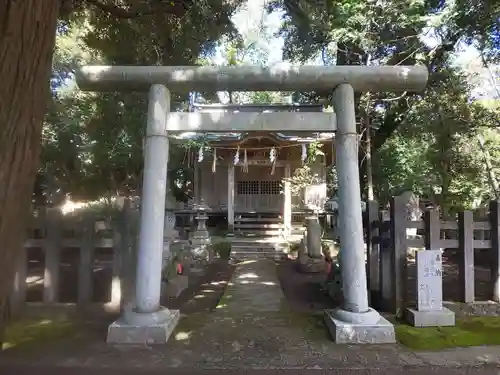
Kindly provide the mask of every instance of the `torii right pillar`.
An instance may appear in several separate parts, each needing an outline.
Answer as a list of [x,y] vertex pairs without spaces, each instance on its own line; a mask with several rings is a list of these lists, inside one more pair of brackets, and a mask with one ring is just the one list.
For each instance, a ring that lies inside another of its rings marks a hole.
[[337,118],[336,149],[336,160],[338,180],[339,208],[340,262],[342,286],[344,303],[341,308],[325,311],[325,320],[335,343],[367,344],[382,343],[396,343],[395,334],[393,325],[376,311],[369,307],[368,301],[367,282],[361,206],[361,197],[359,175],[358,152],[358,135],[356,125],[354,88],[349,84],[341,84],[333,91],[333,105]]

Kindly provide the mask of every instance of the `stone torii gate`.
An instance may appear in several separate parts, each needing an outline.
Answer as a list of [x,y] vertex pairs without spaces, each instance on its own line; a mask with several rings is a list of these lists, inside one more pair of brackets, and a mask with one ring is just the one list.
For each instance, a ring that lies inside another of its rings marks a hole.
[[[334,66],[330,67],[310,66],[283,66],[275,68],[266,68],[250,66],[227,67],[193,66],[174,67],[160,66],[85,66],[77,74],[79,89],[90,91],[150,91],[146,133],[145,156],[138,254],[135,308],[126,312],[109,327],[107,339],[109,343],[166,343],[179,320],[179,312],[160,307],[160,295],[164,220],[169,142],[168,137],[169,132],[191,131],[200,132],[243,132],[260,131],[283,132],[336,132],[336,156],[339,190],[339,231],[342,250],[341,263],[344,304],[342,308],[325,312],[325,320],[336,343],[382,343],[395,342],[394,327],[368,304],[358,159],[358,136],[356,127],[354,92],[416,92],[425,89],[428,77],[427,68],[420,66]],[[308,91],[332,90],[334,113],[247,113],[188,113],[170,112],[170,92],[209,91]]]

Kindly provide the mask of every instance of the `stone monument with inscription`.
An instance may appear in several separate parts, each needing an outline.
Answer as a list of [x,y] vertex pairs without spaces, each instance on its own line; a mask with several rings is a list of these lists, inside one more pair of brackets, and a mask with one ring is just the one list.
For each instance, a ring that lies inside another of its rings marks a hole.
[[415,309],[411,308],[407,309],[407,317],[410,324],[416,327],[443,326],[455,326],[455,314],[450,310],[444,307],[442,301],[442,254],[441,250],[421,250],[416,253],[417,276],[416,281],[417,303]]

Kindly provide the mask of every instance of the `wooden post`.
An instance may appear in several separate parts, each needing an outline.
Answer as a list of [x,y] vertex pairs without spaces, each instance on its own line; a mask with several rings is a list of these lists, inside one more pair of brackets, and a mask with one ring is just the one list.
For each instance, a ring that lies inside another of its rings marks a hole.
[[425,250],[437,250],[441,248],[440,243],[440,233],[441,227],[440,222],[439,213],[436,209],[432,209],[425,212],[424,217],[424,222],[425,228],[424,232]]
[[89,214],[85,214],[83,218],[82,243],[80,249],[80,256],[78,268],[78,296],[77,300],[78,304],[83,305],[91,302],[93,293],[92,289],[93,285],[93,265],[94,245],[95,223],[94,217]]
[[235,212],[234,208],[235,194],[235,170],[234,165],[230,162],[228,166],[228,185],[227,202],[227,206],[228,214],[227,212],[228,230],[228,234],[234,234],[234,227],[235,219],[234,221]]
[[491,295],[492,300],[496,302],[500,302],[500,214],[499,201],[491,201],[490,204],[490,212],[491,234],[491,279],[492,297]]
[[58,302],[59,288],[59,268],[61,247],[63,228],[62,214],[60,210],[56,208],[52,208],[47,211],[46,230],[45,253],[44,286],[43,301],[46,303],[53,303]]
[[403,313],[406,306],[407,282],[407,252],[406,229],[406,206],[407,202],[404,197],[397,196],[392,198],[390,207],[391,223],[391,238],[392,242],[391,246],[392,254],[391,262],[393,279],[392,286],[392,294],[390,303],[392,312],[400,317]]
[[201,169],[205,166],[202,164],[197,160],[195,160],[195,163],[193,173],[194,173],[193,178],[193,183],[194,187],[193,191],[194,201],[197,203],[199,203],[201,199]]
[[27,271],[27,249],[23,246],[20,251],[17,257],[17,264],[13,287],[10,297],[10,313],[14,316],[20,313],[23,309],[24,305],[26,301],[26,293],[27,287],[26,283]]
[[380,215],[378,202],[372,200],[367,203],[367,241],[367,268],[369,297],[371,298],[371,303],[375,302],[374,300],[379,299],[380,285],[380,241],[374,242],[374,238],[378,238],[380,233],[379,227],[380,225]]
[[459,220],[458,224],[459,232],[459,278],[460,302],[470,303],[474,302],[475,297],[474,280],[474,226],[473,213],[470,211],[459,212]]
[[283,216],[284,238],[287,239],[291,234],[292,210],[291,187],[290,176],[291,178],[291,170],[290,165],[288,162],[285,166],[284,173],[283,190],[284,194],[283,205],[284,203],[283,212]]

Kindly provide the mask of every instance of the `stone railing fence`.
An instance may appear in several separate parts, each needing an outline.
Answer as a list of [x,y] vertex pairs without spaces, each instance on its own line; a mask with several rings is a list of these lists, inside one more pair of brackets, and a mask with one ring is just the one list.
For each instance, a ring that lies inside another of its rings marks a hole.
[[[408,216],[408,201],[402,196],[396,196],[390,201],[390,211],[381,211],[378,202],[372,201],[368,204],[365,226],[367,243],[367,262],[368,286],[372,301],[379,308],[396,314],[408,306],[408,295],[413,286],[409,284],[409,276],[408,271],[411,260],[410,249],[417,248],[434,250],[441,249],[455,254],[458,265],[458,283],[453,286],[458,289],[458,302],[473,303],[476,298],[475,252],[477,261],[479,253],[484,260],[482,265],[489,270],[490,276],[487,282],[489,291],[487,298],[500,303],[500,201],[491,201],[488,209],[475,213],[471,211],[460,212],[454,220],[442,220],[438,211],[433,209],[424,211],[422,220],[411,220]],[[415,232],[420,235],[408,235],[409,232]]]
[[132,282],[135,271],[135,246],[137,235],[138,211],[132,207],[130,201],[126,201],[107,218],[87,212],[78,214],[63,215],[61,210],[55,208],[40,210],[30,223],[24,247],[18,257],[15,279],[9,302],[13,314],[19,313],[29,306],[40,307],[44,306],[75,305],[79,307],[99,306],[112,309],[120,309],[124,302],[133,292]]

